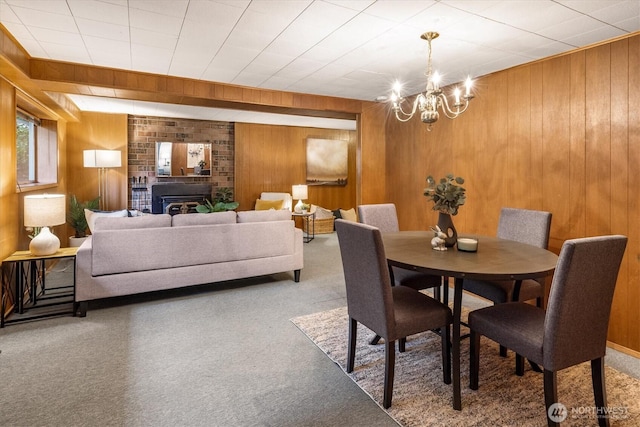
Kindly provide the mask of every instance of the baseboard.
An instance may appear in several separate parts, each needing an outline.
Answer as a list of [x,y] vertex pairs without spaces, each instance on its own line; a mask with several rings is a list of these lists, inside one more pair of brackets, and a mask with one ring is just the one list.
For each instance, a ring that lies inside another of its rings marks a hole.
[[637,351],[612,342],[611,341],[607,341],[607,346],[615,350],[630,356],[640,359],[640,352]]

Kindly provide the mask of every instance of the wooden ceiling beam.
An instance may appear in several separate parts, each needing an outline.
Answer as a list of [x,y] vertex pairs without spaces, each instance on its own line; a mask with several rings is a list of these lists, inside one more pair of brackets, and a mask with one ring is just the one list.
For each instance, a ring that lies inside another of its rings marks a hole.
[[362,111],[362,101],[350,99],[261,89],[183,78],[55,61],[31,58],[30,76],[43,91],[73,94],[99,96],[112,98],[240,110],[322,117],[353,120]]

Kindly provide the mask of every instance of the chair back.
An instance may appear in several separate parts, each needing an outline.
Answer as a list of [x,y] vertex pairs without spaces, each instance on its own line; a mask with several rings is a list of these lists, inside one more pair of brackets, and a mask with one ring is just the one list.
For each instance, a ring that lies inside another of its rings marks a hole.
[[608,325],[614,291],[620,266],[627,242],[627,237],[619,235],[575,239],[566,241],[562,247],[552,282],[545,320],[543,347],[543,364],[546,369],[556,371],[580,363],[605,356]]
[[386,204],[380,204],[358,205],[358,218],[361,223],[370,225],[376,227],[382,232],[399,232],[399,226],[395,204],[389,203]]
[[292,212],[292,198],[291,194],[282,192],[281,193],[277,192],[262,192],[260,198],[260,199],[265,200],[273,201],[278,200],[283,200],[283,205],[282,209],[287,209]]
[[364,224],[339,219],[335,221],[336,230],[338,237],[346,286],[347,303],[349,316],[361,323],[381,336],[385,337],[395,333],[395,319],[393,311],[393,299],[386,257],[380,232],[377,228]]
[[549,212],[533,210],[509,208],[502,208],[498,224],[497,237],[531,245],[546,249],[548,246],[552,214]]

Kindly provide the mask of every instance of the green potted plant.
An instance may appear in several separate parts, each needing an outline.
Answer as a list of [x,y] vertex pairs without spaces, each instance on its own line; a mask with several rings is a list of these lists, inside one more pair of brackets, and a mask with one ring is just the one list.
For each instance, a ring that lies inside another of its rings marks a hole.
[[427,178],[428,187],[424,189],[423,194],[429,199],[434,202],[432,209],[439,212],[438,221],[438,227],[446,235],[445,242],[445,247],[453,247],[457,241],[457,232],[454,226],[451,216],[457,215],[460,206],[464,205],[466,200],[465,189],[462,185],[466,181],[461,177],[456,177],[452,174],[448,174],[437,183],[430,174]]
[[200,213],[206,213],[227,211],[236,209],[239,205],[239,203],[232,200],[232,190],[227,187],[221,187],[216,191],[216,195],[213,201],[205,200],[205,204],[201,204],[196,207],[196,211]]
[[69,210],[67,216],[67,222],[74,230],[74,235],[69,238],[71,247],[79,246],[86,239],[88,226],[84,210],[87,209],[98,209],[100,196],[90,201],[79,202],[75,195],[71,195],[69,200],[70,200]]

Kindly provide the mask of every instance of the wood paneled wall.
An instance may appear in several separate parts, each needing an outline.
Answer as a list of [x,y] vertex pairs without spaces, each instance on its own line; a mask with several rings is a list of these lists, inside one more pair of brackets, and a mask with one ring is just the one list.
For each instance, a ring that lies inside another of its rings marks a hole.
[[565,240],[578,237],[606,234],[624,234],[630,238],[620,272],[611,318],[609,338],[612,343],[640,352],[640,204],[640,176],[635,172],[640,164],[640,98],[636,95],[640,84],[640,35],[630,37],[486,76],[476,81],[476,96],[467,112],[454,121],[442,117],[429,133],[419,119],[404,124],[388,119],[386,131],[387,184],[388,198],[397,204],[402,229],[424,229],[437,222],[437,214],[422,194],[427,175],[442,176],[450,172],[466,178],[467,202],[454,219],[458,232],[495,234],[500,208],[504,206],[546,210],[553,213],[550,249],[557,253]]
[[236,176],[235,199],[240,203],[239,210],[253,210],[261,192],[291,192],[292,185],[306,183],[306,138],[334,139],[349,141],[349,167],[348,184],[344,186],[309,186],[309,197],[306,202],[330,209],[355,207],[356,181],[356,132],[352,131],[236,123],[235,134],[235,166]]
[[358,181],[356,197],[357,205],[364,204],[384,203],[388,201],[386,182],[389,171],[386,165],[385,146],[385,123],[389,110],[389,105],[376,103],[363,103],[363,110],[358,123],[360,131],[360,138],[358,145],[356,164]]
[[98,168],[83,168],[83,150],[97,149],[112,150],[120,150],[122,166],[118,168],[111,168],[107,170],[108,182],[108,194],[107,201],[109,210],[127,209],[127,114],[109,114],[84,112],[80,122],[67,124],[67,162],[68,194],[74,194],[81,201],[91,200],[98,196]]
[[[15,139],[16,127],[16,97],[14,87],[0,77],[0,206],[0,259],[4,259],[17,249],[19,232],[19,200],[16,191],[16,144]],[[10,170],[14,173],[6,173]]]

